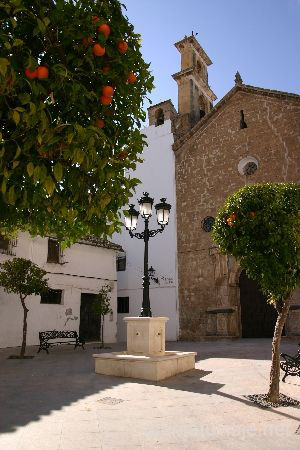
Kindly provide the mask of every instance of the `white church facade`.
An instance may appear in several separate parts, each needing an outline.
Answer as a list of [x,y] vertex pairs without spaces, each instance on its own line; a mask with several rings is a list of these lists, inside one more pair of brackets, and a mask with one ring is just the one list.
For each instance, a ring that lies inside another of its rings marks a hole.
[[[178,288],[176,238],[176,206],[175,183],[175,167],[174,154],[172,148],[173,142],[173,136],[171,118],[176,112],[173,103],[169,100],[149,108],[149,126],[141,131],[146,137],[147,144],[142,155],[144,162],[138,165],[132,176],[140,180],[141,184],[137,186],[135,195],[130,199],[138,211],[138,205],[137,200],[146,192],[154,199],[153,212],[149,222],[149,230],[159,228],[157,223],[154,205],[160,202],[160,198],[166,198],[167,203],[171,204],[171,209],[169,223],[162,232],[149,239],[149,267],[155,271],[149,271],[150,279],[150,296],[151,308],[153,316],[164,316],[169,318],[166,327],[166,340],[175,341],[178,337],[178,311],[177,294]],[[139,316],[141,311],[143,295],[142,288],[142,278],[144,274],[144,241],[129,237],[129,232],[124,227],[122,233],[113,235],[113,241],[123,246],[124,252],[119,254],[117,266],[118,293],[117,341],[123,343],[126,339],[126,325],[123,319],[128,316]],[[139,216],[136,232],[144,231],[144,220]],[[164,108],[164,115],[162,111],[162,104]]]

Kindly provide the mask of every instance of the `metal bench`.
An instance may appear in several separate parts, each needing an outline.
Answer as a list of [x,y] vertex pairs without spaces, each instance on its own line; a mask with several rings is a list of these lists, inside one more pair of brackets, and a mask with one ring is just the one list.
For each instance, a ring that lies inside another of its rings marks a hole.
[[[60,331],[55,330],[51,331],[47,331],[39,332],[39,336],[40,344],[38,354],[41,350],[45,350],[48,354],[49,347],[61,344],[65,344],[74,345],[74,350],[80,346],[84,349],[84,345],[85,343],[83,339],[79,338],[78,333],[75,331],[66,330],[68,331]],[[48,342],[53,341],[54,342]]]
[[285,373],[282,379],[283,382],[285,382],[285,378],[288,376],[300,376],[300,350],[298,350],[297,354],[293,356],[283,353],[282,352],[281,356],[284,360],[285,361],[281,361],[280,366],[281,368]]

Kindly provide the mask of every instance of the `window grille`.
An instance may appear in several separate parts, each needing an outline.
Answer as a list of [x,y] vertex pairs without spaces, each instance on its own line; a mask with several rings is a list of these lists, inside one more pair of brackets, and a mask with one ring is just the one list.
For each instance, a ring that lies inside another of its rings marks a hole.
[[48,249],[47,262],[50,263],[62,264],[63,255],[59,242],[56,240],[49,238],[48,241]]
[[117,256],[116,262],[117,270],[118,271],[125,271],[126,269],[126,255],[121,255],[123,256]]
[[41,304],[61,304],[62,302],[62,290],[54,289],[49,289],[46,293],[41,295]]
[[129,297],[118,297],[117,300],[117,312],[125,314],[125,313],[129,313]]
[[12,240],[6,239],[2,236],[0,234],[0,253],[5,254],[12,256],[16,256],[14,249],[17,245],[17,240]]

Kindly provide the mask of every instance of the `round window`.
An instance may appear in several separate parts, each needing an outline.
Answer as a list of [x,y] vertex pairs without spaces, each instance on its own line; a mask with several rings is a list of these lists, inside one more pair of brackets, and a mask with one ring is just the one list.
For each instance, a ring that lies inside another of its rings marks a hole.
[[211,232],[215,221],[215,218],[211,216],[208,216],[204,218],[201,223],[202,229],[206,232]]

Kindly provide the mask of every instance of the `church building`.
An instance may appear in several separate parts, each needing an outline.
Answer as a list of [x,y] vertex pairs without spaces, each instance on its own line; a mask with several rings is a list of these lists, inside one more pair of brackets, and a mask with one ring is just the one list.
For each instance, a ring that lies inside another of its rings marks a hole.
[[[247,277],[233,257],[221,255],[211,237],[211,231],[218,208],[222,206],[228,196],[247,184],[273,182],[300,182],[300,95],[245,85],[238,71],[235,78],[235,86],[213,107],[216,97],[208,83],[208,67],[212,62],[193,34],[174,44],[181,55],[181,70],[172,76],[178,85],[178,113],[169,100],[149,108],[150,125],[160,126],[164,119],[171,119],[174,142],[176,194],[178,285],[179,333],[180,339],[197,340],[204,338],[267,337],[272,336],[276,317],[275,309],[268,304],[255,283]],[[293,302],[285,328],[285,335],[300,335],[300,289],[294,292]]]

